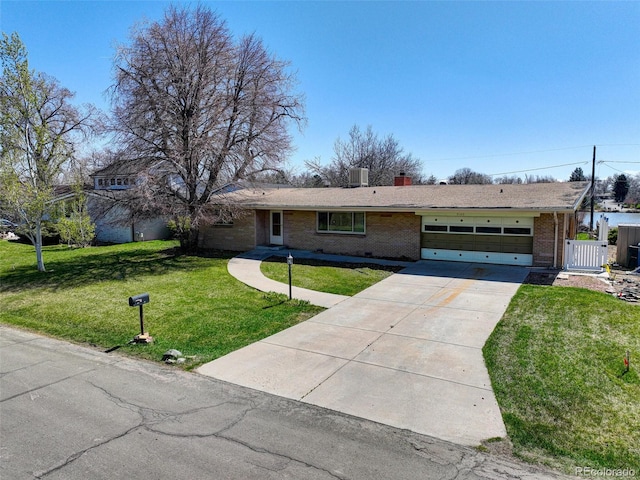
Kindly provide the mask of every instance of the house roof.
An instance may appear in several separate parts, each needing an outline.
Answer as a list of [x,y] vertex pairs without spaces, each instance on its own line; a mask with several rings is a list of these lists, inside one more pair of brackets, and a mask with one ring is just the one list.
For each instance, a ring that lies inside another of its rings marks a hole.
[[246,208],[265,209],[315,210],[356,209],[366,211],[403,211],[463,209],[471,210],[532,211],[571,211],[577,209],[589,188],[589,182],[556,182],[551,183],[478,185],[439,185],[387,186],[348,188],[262,188],[244,189],[225,196],[225,201],[237,203]]
[[125,159],[119,159],[106,166],[93,172],[90,176],[92,177],[115,176],[129,176],[138,174],[140,171],[148,168],[155,163],[157,163],[157,161],[153,159],[137,159],[133,160]]

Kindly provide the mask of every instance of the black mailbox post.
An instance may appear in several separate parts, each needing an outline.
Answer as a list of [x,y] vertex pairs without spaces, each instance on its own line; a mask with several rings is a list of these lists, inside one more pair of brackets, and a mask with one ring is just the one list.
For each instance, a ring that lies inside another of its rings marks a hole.
[[146,338],[144,330],[144,320],[143,305],[149,303],[149,293],[144,293],[137,295],[128,298],[128,300],[131,307],[139,306],[140,318],[140,338]]

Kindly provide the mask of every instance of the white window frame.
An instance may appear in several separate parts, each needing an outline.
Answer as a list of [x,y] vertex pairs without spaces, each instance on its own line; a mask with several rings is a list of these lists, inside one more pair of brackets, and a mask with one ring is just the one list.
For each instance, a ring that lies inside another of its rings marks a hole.
[[[316,211],[316,232],[324,234],[335,234],[358,235],[362,235],[366,234],[366,212],[360,211]],[[351,230],[331,230],[330,214],[351,214]],[[355,215],[357,214],[362,215],[363,219],[362,221],[363,227],[362,231],[355,231]],[[320,229],[320,214],[327,214],[327,229]]]

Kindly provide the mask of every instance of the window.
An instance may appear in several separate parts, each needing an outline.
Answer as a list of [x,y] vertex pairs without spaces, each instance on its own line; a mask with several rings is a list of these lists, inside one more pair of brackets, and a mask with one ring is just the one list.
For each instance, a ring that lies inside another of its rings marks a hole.
[[271,236],[278,237],[282,236],[282,211],[271,211]]
[[317,228],[319,232],[350,233],[365,233],[365,216],[364,212],[317,212]]
[[489,227],[479,226],[477,227],[476,228],[476,233],[483,234],[501,234],[502,232],[502,228],[500,227]]
[[471,226],[467,226],[451,225],[449,231],[455,233],[473,233],[475,227]]
[[521,227],[504,227],[504,234],[507,235],[531,235],[531,228]]
[[424,227],[424,231],[429,232],[446,232],[449,230],[448,229],[447,225],[425,225]]

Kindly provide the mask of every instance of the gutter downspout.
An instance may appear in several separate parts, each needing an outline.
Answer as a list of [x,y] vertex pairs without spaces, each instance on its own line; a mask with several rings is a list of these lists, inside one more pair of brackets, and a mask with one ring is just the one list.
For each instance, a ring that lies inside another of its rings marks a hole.
[[[577,222],[574,217],[573,221],[570,216],[566,213],[564,214],[563,231],[563,235],[566,235],[570,230],[571,228],[574,232],[574,238],[577,238],[575,237],[577,230]],[[563,252],[563,265],[566,260],[564,257],[564,249]],[[563,240],[563,245],[565,243]]]
[[558,212],[554,211],[554,247],[553,264],[553,268],[555,269],[557,268],[558,258],[558,238],[559,234],[558,229],[558,218],[557,213]]

